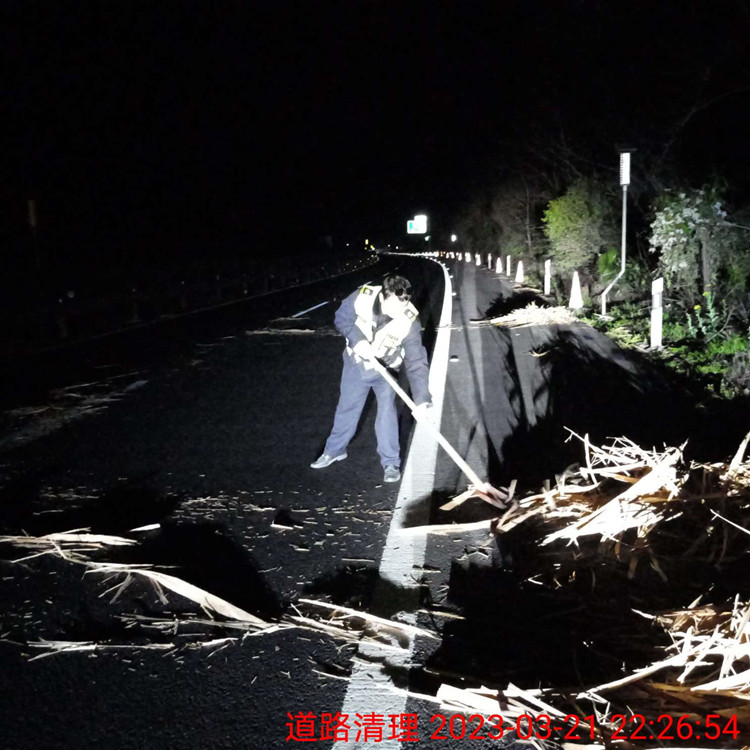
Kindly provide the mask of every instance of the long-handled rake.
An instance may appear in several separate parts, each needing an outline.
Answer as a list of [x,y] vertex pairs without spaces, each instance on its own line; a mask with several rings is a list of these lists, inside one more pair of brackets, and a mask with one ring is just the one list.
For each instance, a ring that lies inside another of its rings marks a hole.
[[413,401],[381,363],[376,358],[370,361],[377,371],[406,404],[415,420],[429,428],[439,443],[471,482],[467,491],[452,500],[447,506],[453,507],[469,497],[477,496],[494,506],[504,509],[510,499],[510,493],[496,488],[487,482],[481,480],[474,471],[440,432],[430,419],[424,418]]

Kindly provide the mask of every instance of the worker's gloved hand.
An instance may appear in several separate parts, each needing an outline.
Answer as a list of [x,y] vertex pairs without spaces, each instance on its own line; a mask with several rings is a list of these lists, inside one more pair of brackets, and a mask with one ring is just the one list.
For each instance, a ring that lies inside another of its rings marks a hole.
[[414,416],[417,421],[427,421],[432,422],[433,416],[432,402],[424,402],[415,406]]
[[355,344],[352,348],[354,354],[363,360],[369,361],[375,358],[375,352],[370,342],[364,339]]

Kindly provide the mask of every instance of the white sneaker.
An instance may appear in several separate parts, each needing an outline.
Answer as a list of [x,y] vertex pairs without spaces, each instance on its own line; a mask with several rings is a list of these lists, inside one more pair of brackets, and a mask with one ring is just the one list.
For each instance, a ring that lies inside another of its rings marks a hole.
[[323,453],[317,460],[310,464],[311,468],[318,469],[326,468],[335,462],[343,460],[347,458],[347,453],[344,453],[337,456],[330,456],[329,454]]
[[391,465],[392,466],[386,466],[384,470],[384,482],[398,482],[401,478],[401,473],[399,468]]

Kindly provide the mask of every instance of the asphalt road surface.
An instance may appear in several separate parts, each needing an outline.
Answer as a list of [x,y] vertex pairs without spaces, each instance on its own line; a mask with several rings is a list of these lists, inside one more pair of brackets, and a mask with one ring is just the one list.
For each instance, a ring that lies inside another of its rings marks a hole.
[[[0,548],[2,615],[0,626],[1,747],[244,748],[295,746],[294,732],[322,734],[322,716],[339,712],[416,717],[421,741],[450,749],[469,740],[428,739],[439,726],[440,705],[431,700],[440,685],[550,685],[608,678],[623,660],[605,636],[569,632],[552,594],[524,589],[524,540],[501,544],[485,531],[431,537],[413,529],[424,524],[492,518],[495,510],[475,500],[452,512],[438,507],[466,487],[467,480],[443,451],[435,451],[404,409],[402,420],[405,477],[401,484],[383,485],[373,434],[374,402],[368,406],[347,460],[320,472],[308,468],[324,444],[337,400],[342,340],[331,325],[338,302],[360,284],[397,268],[412,280],[440,395],[437,419],[444,434],[478,473],[499,487],[516,478],[520,490],[533,489],[577,457],[576,446],[564,443],[565,427],[596,437],[626,433],[638,440],[674,442],[689,433],[695,421],[689,405],[662,375],[583,325],[508,330],[479,324],[489,311],[511,309],[520,295],[493,273],[472,263],[447,261],[447,272],[432,259],[390,256],[363,270],[300,288],[47,353],[4,367],[0,469],[0,519],[3,535],[37,535],[83,528],[139,540],[134,547],[79,551],[88,560],[154,565],[270,622],[304,609],[301,598],[336,603],[430,631],[383,648],[300,627],[252,636],[226,626],[197,623],[209,617],[191,601],[137,578],[122,590],[125,574],[85,573],[81,562],[48,553],[11,563],[31,553],[5,541]],[[319,740],[322,747],[396,747],[397,742],[356,741]],[[88,649],[53,654],[41,641],[87,645]],[[450,326],[440,325],[448,271]],[[500,747],[513,740],[472,739],[470,747]],[[599,648],[577,654],[583,636]]]
[[[408,274],[417,288],[428,347],[434,334],[433,308],[440,309],[441,271],[432,263],[396,258],[360,272],[263,299],[41,355],[6,370],[5,406],[17,408],[6,420],[2,465],[3,533],[37,535],[83,527],[97,533],[128,535],[137,526],[159,523],[160,529],[139,533],[138,553],[107,551],[97,559],[156,564],[257,615],[273,619],[304,595],[367,609],[399,485],[383,485],[373,436],[374,405],[370,405],[348,461],[321,473],[308,468],[324,443],[336,403],[342,341],[331,325],[337,302],[360,284],[396,267]],[[6,562],[24,555],[3,545],[2,746],[77,747],[85,743],[115,747],[236,747],[281,746],[289,734],[288,713],[339,711],[355,646],[318,633],[288,631],[230,642],[225,648],[193,645],[236,633],[222,629],[178,636],[125,627],[117,615],[173,616],[197,609],[173,594],[165,605],[148,584],[134,582],[113,604],[110,580],[83,574],[81,566],[49,555],[14,564]],[[41,640],[112,645],[95,651],[60,654],[28,661],[39,653],[27,644]],[[167,651],[128,647],[174,642],[178,648]],[[275,323],[312,307],[312,313]],[[38,410],[30,416],[19,406]]]

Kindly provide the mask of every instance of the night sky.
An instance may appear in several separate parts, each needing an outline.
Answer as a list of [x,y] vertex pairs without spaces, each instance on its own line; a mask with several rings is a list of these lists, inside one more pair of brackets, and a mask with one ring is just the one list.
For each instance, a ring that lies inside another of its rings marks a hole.
[[159,252],[172,257],[207,252],[285,252],[324,235],[397,241],[407,219],[422,210],[447,229],[460,207],[480,189],[514,170],[544,169],[543,150],[565,143],[595,170],[617,170],[617,144],[636,145],[643,164],[666,152],[678,170],[708,177],[714,169],[729,175],[742,198],[749,175],[746,110],[750,110],[750,4],[743,0],[687,2],[577,0],[470,2],[351,0],[347,2],[189,2],[56,2],[5,3],[2,25],[5,139],[3,201],[5,235],[12,235],[29,197],[39,201],[40,226],[59,255],[82,253],[119,257]]

